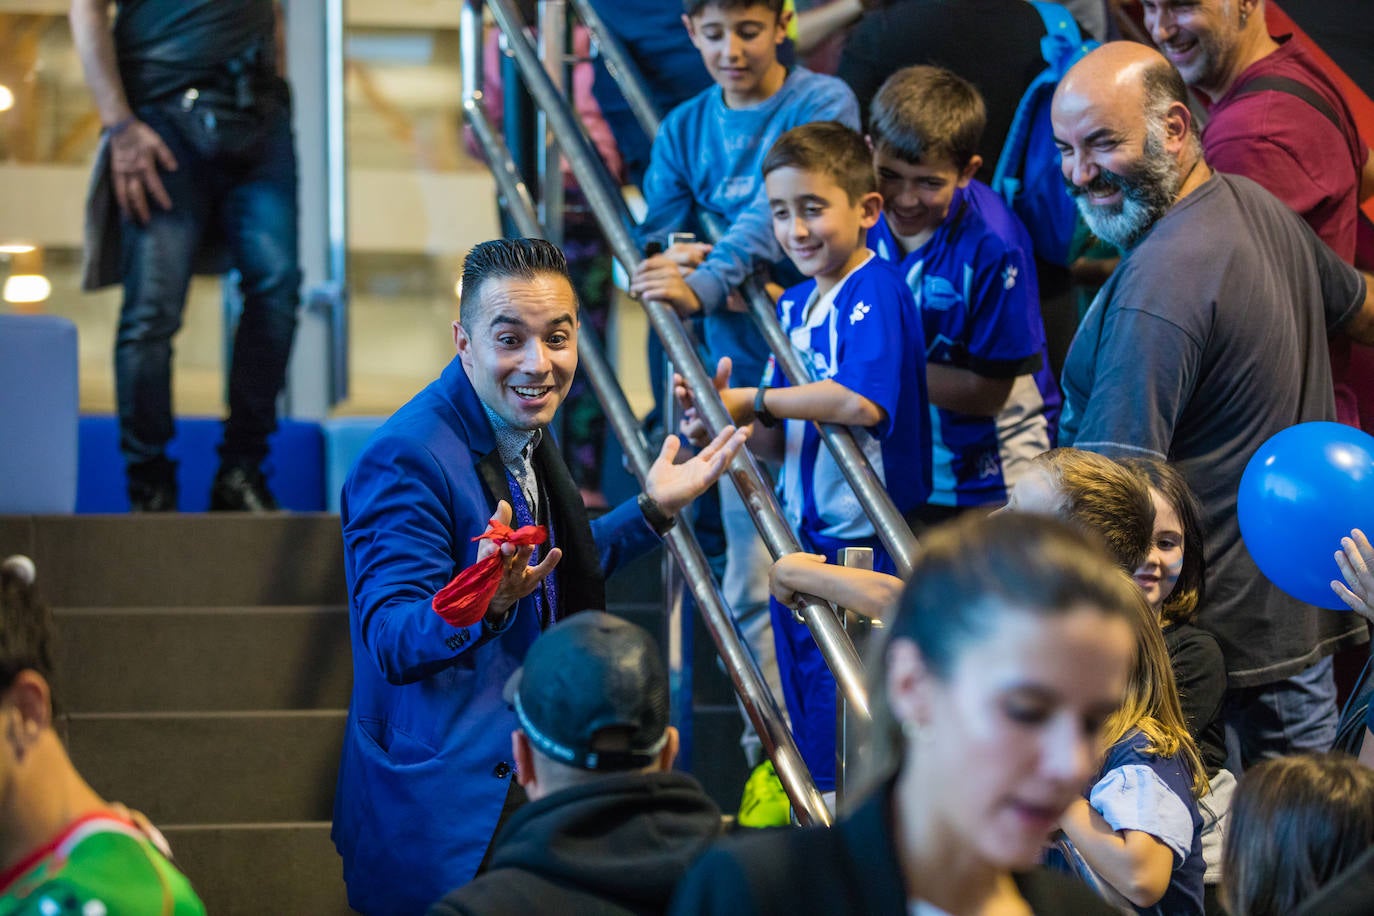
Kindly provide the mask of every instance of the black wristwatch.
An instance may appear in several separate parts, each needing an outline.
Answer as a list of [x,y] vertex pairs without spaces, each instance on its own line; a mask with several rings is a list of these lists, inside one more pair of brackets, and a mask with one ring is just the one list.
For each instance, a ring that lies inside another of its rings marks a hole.
[[773,428],[778,425],[778,418],[769,412],[764,403],[765,394],[768,389],[768,385],[759,385],[756,390],[753,407],[755,417],[764,427]]
[[645,520],[658,536],[663,537],[676,524],[676,518],[667,514],[659,504],[646,493],[641,492],[637,499],[637,503]]

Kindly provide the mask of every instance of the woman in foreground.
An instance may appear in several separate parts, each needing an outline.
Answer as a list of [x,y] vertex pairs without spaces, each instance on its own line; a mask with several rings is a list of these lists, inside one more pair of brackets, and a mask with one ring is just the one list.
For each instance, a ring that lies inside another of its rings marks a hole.
[[1085,886],[1035,867],[1052,829],[1100,766],[1105,722],[1120,705],[1136,649],[1129,617],[1140,596],[1098,545],[1064,523],[1044,517],[1003,515],[997,518],[966,518],[932,532],[888,628],[888,642],[870,664],[874,730],[871,757],[891,762],[877,788],[836,828],[774,832],[718,846],[684,880],[674,904],[675,913],[850,913],[937,916],[1114,912]]

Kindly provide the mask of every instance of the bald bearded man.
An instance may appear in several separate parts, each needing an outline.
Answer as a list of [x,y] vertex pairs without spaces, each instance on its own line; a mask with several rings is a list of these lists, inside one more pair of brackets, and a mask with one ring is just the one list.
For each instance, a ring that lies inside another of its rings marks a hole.
[[1060,443],[1119,457],[1152,456],[1175,463],[1201,501],[1208,562],[1207,599],[1197,622],[1216,636],[1226,657],[1229,681],[1227,716],[1242,763],[1299,750],[1325,750],[1334,738],[1336,709],[1329,654],[1366,638],[1362,621],[1297,602],[1260,575],[1241,538],[1236,512],[1238,482],[1249,458],[1272,434],[1299,422],[1335,419],[1326,336],[1337,329],[1362,342],[1374,340],[1374,311],[1368,278],[1345,263],[1282,203],[1249,179],[1213,172],[1203,155],[1180,74],[1159,53],[1143,45],[1117,41],[1088,55],[1066,75],[1055,95],[1052,118],[1065,180],[1092,232],[1126,251],[1121,264],[1093,303],[1071,347],[1062,378],[1065,401]]

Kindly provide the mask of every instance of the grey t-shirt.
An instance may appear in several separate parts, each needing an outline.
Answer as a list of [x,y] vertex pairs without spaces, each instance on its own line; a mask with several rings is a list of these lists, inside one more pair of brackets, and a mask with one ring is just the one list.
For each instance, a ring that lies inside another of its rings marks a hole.
[[1271,585],[1257,569],[1241,539],[1236,509],[1239,481],[1250,457],[1273,434],[1299,422],[1335,419],[1326,334],[1356,314],[1366,292],[1362,275],[1341,261],[1302,221],[1254,181],[1218,173],[1172,208],[1123,260],[1086,315],[1064,364],[1061,443],[1117,457],[1152,456],[1173,461],[1201,500],[1208,567],[1206,601],[1197,622],[1216,636],[1226,659],[1231,688],[1265,684],[1293,675],[1338,648],[1364,638],[1363,620],[1301,603]]

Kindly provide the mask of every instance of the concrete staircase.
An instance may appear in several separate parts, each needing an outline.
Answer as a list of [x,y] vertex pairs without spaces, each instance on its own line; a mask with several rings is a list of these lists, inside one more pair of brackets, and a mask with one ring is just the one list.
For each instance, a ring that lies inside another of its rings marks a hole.
[[[213,914],[348,914],[338,857],[329,838],[329,823],[351,680],[347,612],[338,517],[331,515],[182,515],[161,516],[0,516],[0,557],[23,552],[36,560],[42,591],[54,609],[60,637],[56,696],[73,760],[98,793],[145,812],[165,833],[182,867]],[[698,622],[693,683],[697,693],[692,769],[727,811],[734,809],[745,772],[736,743],[739,719]],[[608,584],[609,608],[650,629],[667,646],[661,614],[658,551],[628,567]]]
[[333,793],[351,680],[341,543],[337,516],[318,514],[258,518],[236,515],[0,517],[0,555],[23,551],[36,560],[43,592],[54,608],[59,634],[57,699],[73,761],[100,794],[144,811],[165,833],[178,859],[212,913],[348,913],[339,864],[328,835]]

